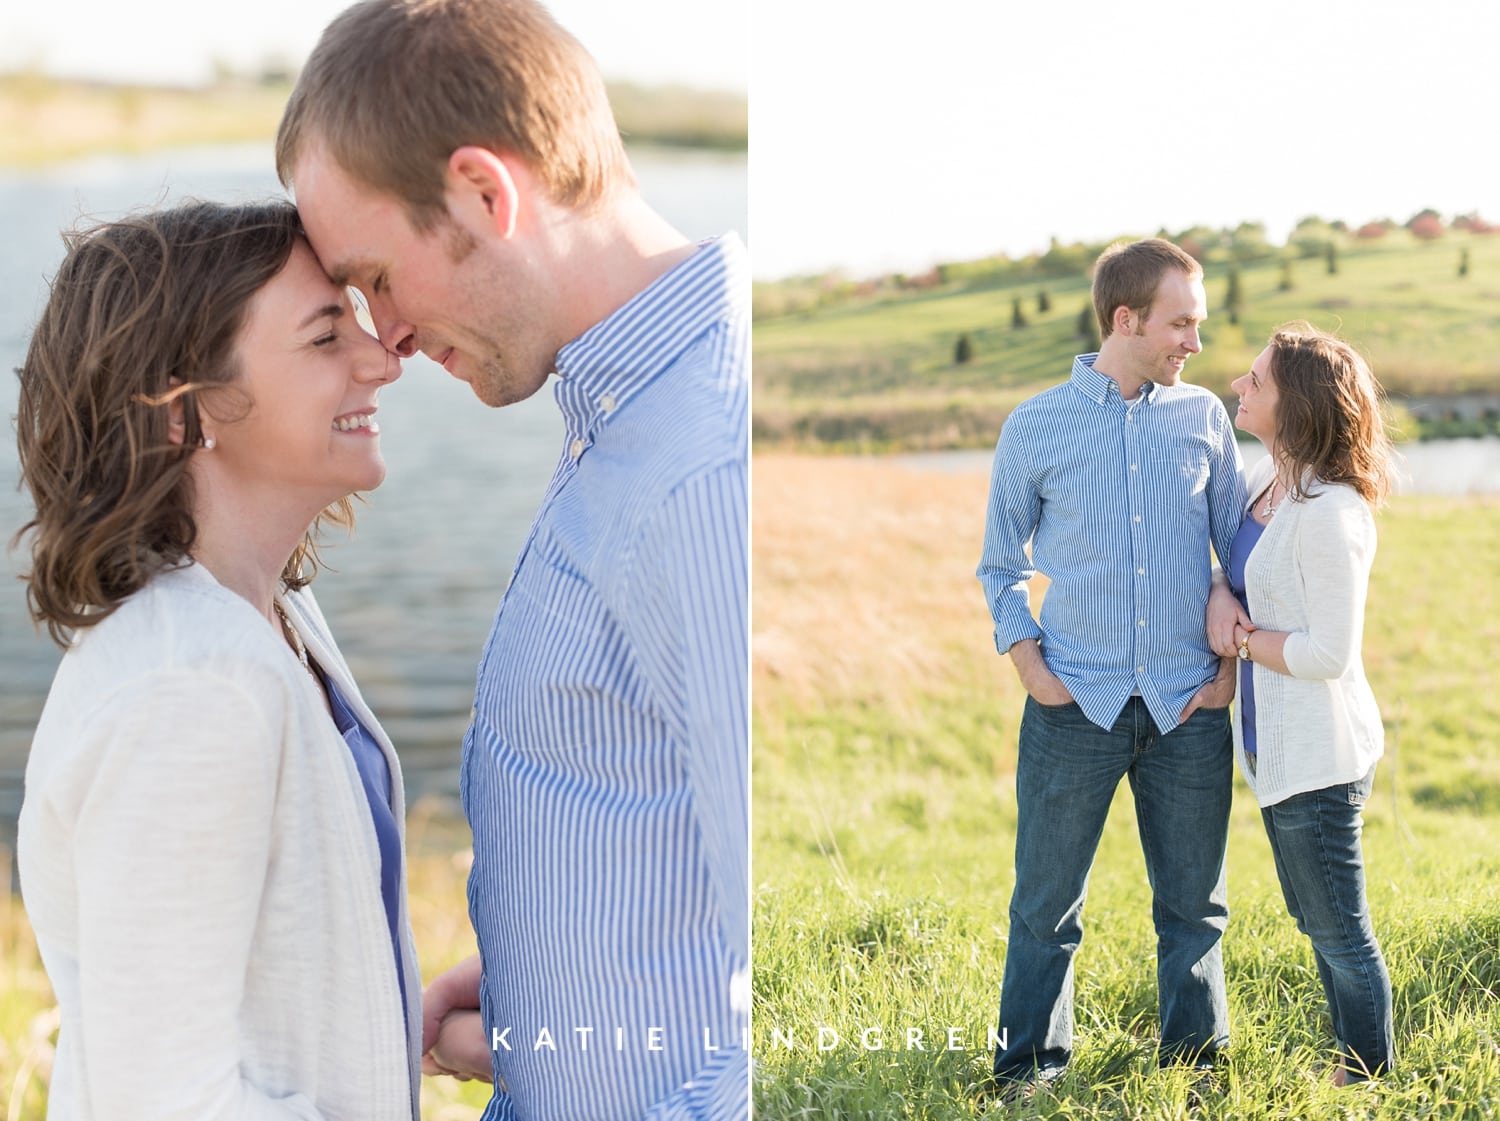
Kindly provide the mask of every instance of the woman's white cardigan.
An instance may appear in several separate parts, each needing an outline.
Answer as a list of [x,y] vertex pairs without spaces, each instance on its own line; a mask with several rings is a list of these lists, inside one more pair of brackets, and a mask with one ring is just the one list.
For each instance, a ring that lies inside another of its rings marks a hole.
[[[49,1119],[163,1121],[326,1119],[412,1121],[419,1075],[420,983],[402,888],[400,923],[408,1018],[406,1022],[380,886],[380,857],[368,803],[350,752],[326,711],[317,685],[264,617],[197,565],[165,571],[96,627],[85,629],[61,661],[28,758],[18,849],[23,897],[62,1015],[49,1092]],[[281,600],[299,635],[381,746],[392,775],[394,816],[405,832],[400,767],[390,743],[366,706],[312,596],[302,591]]]
[[[1250,618],[1259,629],[1288,632],[1283,655],[1291,676],[1255,664],[1253,674],[1256,715],[1257,766],[1253,774],[1245,764],[1242,725],[1237,713],[1233,723],[1236,755],[1260,806],[1274,805],[1294,795],[1360,779],[1384,752],[1381,715],[1361,664],[1361,648],[1369,575],[1376,548],[1374,521],[1368,504],[1349,486],[1316,483],[1304,501],[1283,500],[1247,560],[1245,577]],[[1247,473],[1248,502],[1254,502],[1271,480],[1274,468],[1268,456]]]

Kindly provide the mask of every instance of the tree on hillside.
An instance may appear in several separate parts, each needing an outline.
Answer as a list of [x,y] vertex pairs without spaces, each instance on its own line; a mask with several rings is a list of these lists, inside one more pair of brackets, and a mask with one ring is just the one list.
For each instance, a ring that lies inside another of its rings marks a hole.
[[1333,236],[1337,230],[1336,225],[1326,222],[1314,214],[1300,219],[1288,238],[1288,247],[1294,247],[1301,258],[1314,259],[1323,256],[1327,243],[1333,240]]
[[1240,274],[1238,268],[1231,267],[1228,274],[1227,288],[1224,300],[1224,307],[1231,325],[1237,325],[1239,321],[1239,316],[1243,306],[1243,295]]
[[1231,256],[1235,262],[1246,263],[1266,259],[1272,255],[1273,250],[1267,238],[1264,223],[1243,221],[1229,233]]
[[1326,252],[1326,270],[1329,275],[1336,275],[1338,272],[1338,259],[1336,243],[1331,240],[1327,243]]
[[1047,314],[1050,310],[1051,304],[1049,295],[1046,288],[1039,289],[1037,300],[1037,309],[1039,314]]
[[1015,297],[1013,303],[1011,325],[1013,329],[1026,327],[1028,323],[1023,311],[1020,297]]
[[1293,290],[1295,286],[1293,274],[1292,262],[1291,258],[1285,258],[1282,262],[1281,276],[1278,286],[1278,290],[1284,292]]
[[1085,352],[1097,352],[1102,343],[1100,329],[1096,312],[1092,302],[1088,302],[1081,310],[1076,325],[1076,333],[1084,342]]
[[968,333],[962,333],[957,341],[954,354],[954,364],[959,365],[965,365],[973,359],[973,347]]
[[1444,225],[1439,215],[1424,213],[1412,219],[1407,225],[1413,236],[1423,240],[1432,240],[1442,236],[1445,231]]
[[1464,278],[1468,276],[1470,265],[1470,254],[1469,250],[1466,246],[1461,252],[1460,261],[1458,269],[1458,278]]

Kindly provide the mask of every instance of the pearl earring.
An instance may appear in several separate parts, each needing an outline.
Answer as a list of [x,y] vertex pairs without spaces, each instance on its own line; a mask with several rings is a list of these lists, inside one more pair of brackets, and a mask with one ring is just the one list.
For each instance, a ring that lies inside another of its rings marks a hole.
[[216,447],[216,439],[210,436],[203,439],[202,444],[204,450],[211,451]]

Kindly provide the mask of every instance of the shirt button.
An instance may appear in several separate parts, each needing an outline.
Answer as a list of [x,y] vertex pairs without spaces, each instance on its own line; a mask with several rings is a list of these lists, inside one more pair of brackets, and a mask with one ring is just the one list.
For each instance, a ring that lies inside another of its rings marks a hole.
[[1138,622],[1138,626],[1143,627],[1146,625],[1146,620],[1140,619]]
[[573,441],[570,447],[571,458],[576,460],[580,457],[584,450],[584,441],[580,438]]
[[1129,468],[1131,471],[1135,471],[1138,469],[1136,464],[1131,464]]
[[1136,668],[1136,673],[1140,673],[1144,672],[1144,666],[1139,664]]
[[611,394],[605,393],[600,400],[600,404],[603,410],[608,413],[614,411],[617,406],[616,398]]
[[477,716],[477,707],[471,707],[469,718],[471,723],[476,720]]
[[1144,576],[1145,572],[1144,568],[1138,568],[1137,573]]
[[1142,520],[1140,515],[1136,515],[1132,518],[1134,522],[1138,523]]

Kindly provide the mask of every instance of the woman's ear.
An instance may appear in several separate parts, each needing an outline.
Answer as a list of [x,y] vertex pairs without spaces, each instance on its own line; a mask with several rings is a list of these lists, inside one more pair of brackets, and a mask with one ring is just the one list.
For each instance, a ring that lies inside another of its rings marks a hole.
[[[168,416],[168,428],[167,435],[170,442],[179,446],[185,444],[186,436],[184,394],[172,391],[167,402]],[[176,391],[183,385],[179,378],[173,377],[169,381],[170,390]]]

